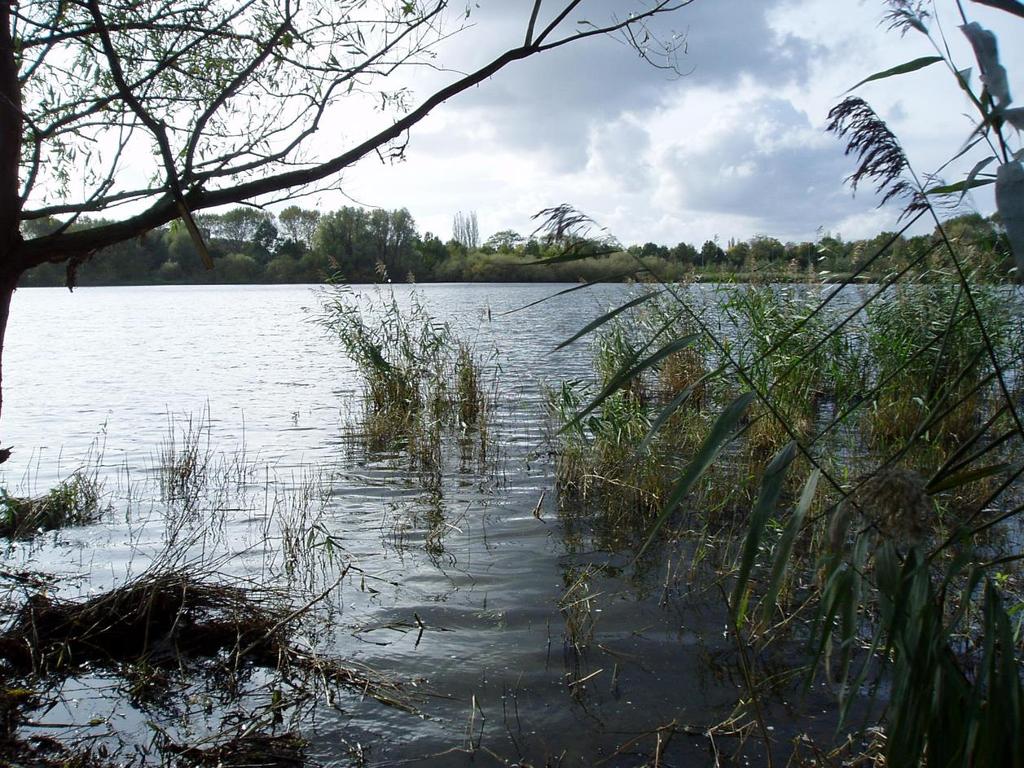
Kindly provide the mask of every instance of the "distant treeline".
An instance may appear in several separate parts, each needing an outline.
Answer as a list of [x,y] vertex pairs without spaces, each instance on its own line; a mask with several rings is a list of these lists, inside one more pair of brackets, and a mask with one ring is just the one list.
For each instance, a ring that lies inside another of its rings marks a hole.
[[[621,248],[600,244],[601,256],[585,260],[543,264],[534,263],[560,254],[565,244],[544,236],[525,236],[511,230],[501,231],[480,242],[475,214],[455,216],[452,237],[446,241],[429,232],[420,235],[408,210],[369,210],[351,206],[327,213],[291,206],[276,214],[247,206],[224,213],[196,215],[216,268],[207,271],[185,227],[179,221],[154,230],[144,236],[98,252],[77,267],[72,279],[75,285],[290,283],[318,283],[330,276],[352,283],[377,281],[384,272],[394,281],[441,282],[509,282],[623,280],[635,277],[640,269],[667,281],[765,278],[794,281],[832,279],[853,273],[871,259],[894,235],[886,232],[868,240],[844,241],[840,236],[824,235],[814,242],[786,243],[764,235],[744,241],[704,242],[700,247],[684,242],[671,246],[649,243]],[[946,222],[946,232],[974,253],[976,260],[997,274],[1006,274],[1013,264],[1005,235],[997,221],[972,213]],[[877,277],[908,267],[923,271],[942,260],[941,254],[932,251],[933,235],[898,238],[884,256],[872,262],[864,276]],[[58,286],[67,284],[68,276],[64,265],[44,265],[25,274],[22,286]],[[54,218],[26,222],[25,237],[39,236],[66,225]],[[69,227],[96,225],[98,221],[79,221]]]

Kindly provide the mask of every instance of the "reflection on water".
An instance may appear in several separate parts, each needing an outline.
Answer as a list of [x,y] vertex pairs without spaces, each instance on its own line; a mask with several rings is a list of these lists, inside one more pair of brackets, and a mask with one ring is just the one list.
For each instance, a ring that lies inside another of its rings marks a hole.
[[[351,758],[354,748],[373,765],[414,758],[419,765],[451,765],[493,759],[555,765],[640,765],[656,754],[669,764],[704,764],[711,758],[703,729],[728,718],[742,692],[718,594],[697,597],[687,589],[688,551],[670,546],[639,577],[623,553],[600,550],[585,530],[566,530],[558,516],[548,449],[544,384],[591,375],[585,341],[554,354],[553,347],[633,289],[608,285],[507,314],[557,290],[559,286],[433,285],[419,288],[428,310],[489,356],[498,385],[492,429],[498,457],[484,469],[450,452],[440,486],[424,488],[401,455],[372,452],[357,440],[360,385],[353,367],[310,318],[314,289],[290,286],[114,288],[26,289],[17,292],[6,352],[3,442],[18,448],[3,470],[3,484],[38,493],[85,461],[97,437],[103,445],[99,472],[115,505],[102,523],[11,546],[8,563],[84,578],[66,583],[63,594],[91,593],[120,583],[173,542],[187,554],[237,576],[286,583],[313,595],[344,573],[341,588],[314,611],[325,620],[309,638],[320,650],[396,676],[420,697],[421,718],[353,696],[305,714],[301,729],[311,757],[326,763]],[[154,713],[118,705],[118,686],[89,675],[73,679],[56,719],[83,724],[116,708],[125,731],[144,744]],[[795,717],[779,718],[779,740],[797,736]],[[801,726],[810,728],[821,708],[804,701]],[[750,759],[761,760],[753,739],[745,748]],[[166,468],[191,466],[175,481]],[[720,747],[727,754],[740,747],[736,738]]]

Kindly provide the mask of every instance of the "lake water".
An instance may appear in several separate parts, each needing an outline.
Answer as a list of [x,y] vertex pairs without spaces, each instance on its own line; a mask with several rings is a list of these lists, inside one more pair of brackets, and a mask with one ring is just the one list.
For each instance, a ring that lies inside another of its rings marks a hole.
[[[84,463],[96,462],[114,507],[101,523],[10,546],[7,564],[66,576],[60,595],[87,594],[123,582],[164,550],[170,537],[156,476],[172,430],[201,429],[204,456],[237,491],[191,513],[188,555],[236,576],[281,580],[287,569],[279,538],[282,519],[309,514],[340,550],[333,561],[299,580],[313,593],[348,565],[356,566],[324,601],[331,631],[313,639],[319,651],[352,660],[402,681],[419,699],[420,718],[356,696],[306,712],[300,725],[310,757],[322,764],[346,764],[358,752],[373,766],[412,760],[416,765],[486,764],[641,765],[657,756],[666,765],[712,765],[715,748],[761,762],[757,739],[711,745],[702,730],[727,718],[744,693],[718,592],[694,595],[686,588],[687,550],[669,548],[647,573],[636,575],[626,553],[599,551],[569,535],[557,516],[543,384],[591,374],[585,342],[555,353],[552,348],[635,288],[610,286],[574,293],[507,315],[567,285],[429,285],[418,288],[428,310],[474,344],[498,373],[493,433],[500,452],[489,472],[453,466],[440,495],[427,493],[397,458],[370,455],[353,443],[362,385],[338,344],[311,321],[319,297],[307,286],[186,287],[21,289],[15,296],[5,355],[2,443],[17,449],[2,471],[2,484],[13,491],[38,494]],[[180,716],[132,707],[118,685],[100,675],[69,681],[62,704],[43,717],[60,734],[145,742],[153,736],[148,720],[189,735],[203,730]],[[771,705],[780,744],[809,728],[828,733],[827,697],[811,696],[793,710],[783,695]],[[584,574],[592,637],[581,654],[572,648],[564,594]],[[305,488],[317,499],[308,509],[288,499]],[[394,287],[404,302],[410,288]],[[191,697],[186,710],[203,710]]]

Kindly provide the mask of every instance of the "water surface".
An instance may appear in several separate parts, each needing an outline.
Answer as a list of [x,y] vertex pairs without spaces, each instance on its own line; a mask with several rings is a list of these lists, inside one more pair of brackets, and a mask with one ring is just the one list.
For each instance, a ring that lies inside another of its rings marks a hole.
[[[158,497],[155,473],[169,442],[169,422],[179,436],[191,419],[215,465],[249,467],[235,494],[192,511],[195,556],[214,558],[225,573],[279,579],[284,571],[280,540],[264,540],[288,514],[302,515],[287,494],[311,486],[317,501],[307,509],[341,550],[317,578],[327,582],[347,564],[356,565],[329,600],[330,631],[315,638],[321,650],[366,664],[424,693],[421,718],[355,697],[316,710],[302,725],[313,759],[343,764],[357,751],[375,765],[404,760],[440,765],[520,760],[539,765],[640,765],[657,752],[667,764],[712,764],[713,752],[701,730],[728,717],[743,692],[719,596],[688,591],[686,548],[669,548],[639,576],[626,553],[600,551],[567,532],[557,516],[545,406],[544,384],[591,375],[586,342],[553,353],[554,346],[636,288],[609,285],[514,311],[568,286],[506,285],[429,285],[418,288],[430,313],[449,323],[484,356],[497,380],[494,437],[501,450],[488,472],[452,464],[440,494],[427,492],[399,458],[369,454],[351,439],[359,417],[360,381],[337,343],[312,322],[319,298],[309,286],[243,286],[47,289],[17,291],[5,353],[3,442],[17,447],[2,473],[6,487],[37,493],[97,455],[111,496],[120,499],[100,525],[48,535],[37,544],[11,546],[7,561],[85,579],[67,584],[65,593],[90,592],[122,582],[168,544],[165,510]],[[85,722],[115,711],[119,729],[146,741],[146,715],[131,710],[106,680],[77,679],[51,721]],[[777,735],[784,742],[826,715],[812,697],[796,716],[780,718]],[[582,619],[563,597],[570,586],[583,597],[590,634],[580,651],[573,646],[571,623]],[[758,746],[750,743],[747,758],[759,761]],[[740,743],[733,740],[719,747],[729,753]],[[394,287],[403,302],[411,288]]]

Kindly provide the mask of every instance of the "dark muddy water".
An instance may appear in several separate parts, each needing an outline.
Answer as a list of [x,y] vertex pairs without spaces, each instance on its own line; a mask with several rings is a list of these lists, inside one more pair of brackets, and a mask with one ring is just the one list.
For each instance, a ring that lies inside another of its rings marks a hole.
[[[394,764],[439,765],[525,763],[540,765],[709,765],[715,762],[764,763],[756,738],[702,736],[703,730],[728,718],[744,691],[719,594],[690,589],[686,547],[664,549],[643,570],[632,567],[630,553],[597,550],[583,530],[569,532],[557,516],[543,385],[591,374],[585,343],[553,354],[552,348],[631,290],[623,285],[576,293],[506,315],[565,286],[432,285],[419,288],[428,311],[449,322],[484,355],[495,376],[492,461],[485,470],[450,458],[441,489],[425,490],[400,457],[369,454],[351,434],[358,429],[360,382],[337,345],[309,320],[318,298],[310,287],[210,287],[27,289],[16,294],[5,360],[3,443],[18,447],[1,476],[9,490],[37,494],[80,465],[97,466],[110,509],[100,523],[9,547],[7,564],[60,574],[60,595],[88,594],[120,583],[171,547],[224,573],[281,584],[314,596],[354,565],[312,615],[307,641],[319,651],[351,659],[404,682],[421,715],[408,714],[355,695],[304,709],[297,725],[309,743],[308,756],[321,764]],[[60,705],[38,716],[61,738],[147,745],[156,726],[188,740],[216,730],[216,707],[198,686],[178,691],[176,709],[130,702],[120,685],[98,674],[67,681]],[[210,476],[199,501],[185,510],[161,499],[158,467],[192,420]],[[825,692],[792,703],[793,689],[784,687],[768,707],[769,727],[781,746],[805,730],[828,734],[831,721]],[[262,681],[253,679],[249,698],[258,701]]]

